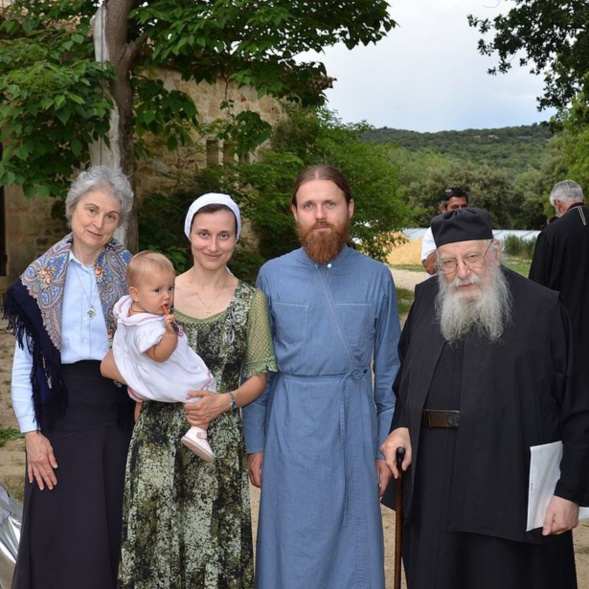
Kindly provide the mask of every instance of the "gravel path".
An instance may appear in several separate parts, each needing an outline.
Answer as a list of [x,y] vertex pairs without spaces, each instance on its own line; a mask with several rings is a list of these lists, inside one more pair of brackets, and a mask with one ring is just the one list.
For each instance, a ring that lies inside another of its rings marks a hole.
[[428,274],[424,271],[415,271],[392,268],[391,269],[396,287],[410,290],[414,290],[415,286],[428,278]]

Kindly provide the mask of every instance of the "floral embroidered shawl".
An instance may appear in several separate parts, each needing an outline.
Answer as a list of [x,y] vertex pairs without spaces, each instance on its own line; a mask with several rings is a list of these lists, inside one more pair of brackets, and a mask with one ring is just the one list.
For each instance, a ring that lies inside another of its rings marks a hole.
[[[33,364],[31,376],[35,416],[41,430],[50,429],[57,419],[63,415],[67,407],[67,391],[62,377],[60,356],[62,307],[65,281],[73,237],[70,233],[36,260],[32,262],[19,279],[12,284],[6,295],[4,305],[4,315],[18,342],[23,347],[27,347],[32,356]],[[114,335],[116,324],[112,309],[115,302],[127,292],[126,270],[131,254],[124,246],[112,238],[97,258],[94,267],[103,312],[110,342]]]

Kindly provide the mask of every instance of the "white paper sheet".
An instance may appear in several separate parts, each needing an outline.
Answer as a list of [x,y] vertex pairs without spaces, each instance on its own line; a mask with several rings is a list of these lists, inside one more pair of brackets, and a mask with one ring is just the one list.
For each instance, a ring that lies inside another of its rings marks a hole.
[[[555,488],[560,475],[560,463],[562,455],[562,442],[558,442],[530,447],[531,453],[527,526],[526,531],[542,527],[546,509],[554,493]],[[589,507],[581,507],[579,511],[579,519],[589,519]]]

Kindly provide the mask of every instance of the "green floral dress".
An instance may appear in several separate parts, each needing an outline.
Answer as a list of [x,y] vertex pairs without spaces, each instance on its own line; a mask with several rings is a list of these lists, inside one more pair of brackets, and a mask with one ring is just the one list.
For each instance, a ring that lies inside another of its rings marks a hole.
[[[119,569],[118,589],[248,589],[253,587],[253,552],[247,462],[240,412],[223,413],[209,425],[208,438],[217,459],[209,465],[182,445],[180,441],[188,426],[182,404],[149,402],[144,405],[136,425],[129,450],[125,488],[121,562]],[[235,390],[243,377],[276,370],[266,300],[262,292],[240,281],[230,306],[224,312],[204,320],[191,318],[175,310],[175,317],[188,336],[190,345],[203,359],[216,378],[218,393]]]

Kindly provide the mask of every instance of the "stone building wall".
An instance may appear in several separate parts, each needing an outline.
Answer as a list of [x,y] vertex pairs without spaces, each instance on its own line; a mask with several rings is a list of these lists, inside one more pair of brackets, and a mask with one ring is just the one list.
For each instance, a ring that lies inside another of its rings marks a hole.
[[[67,229],[60,201],[53,199],[26,198],[18,187],[4,187],[5,213],[6,220],[3,237],[6,245],[7,259],[6,276],[0,276],[0,293],[23,272],[28,264],[64,235]],[[136,161],[136,190],[138,200],[150,193],[163,193],[188,187],[191,177],[208,164],[213,163],[222,164],[226,157],[234,157],[229,147],[206,137],[199,137],[196,147],[179,149],[173,153],[167,152],[162,147],[157,158]],[[189,93],[197,105],[201,120],[209,123],[226,115],[218,107],[223,100],[230,99],[234,101],[234,114],[250,109],[261,114],[262,118],[274,126],[284,115],[279,101],[268,97],[258,98],[254,89],[229,87],[221,80],[211,85],[203,83],[197,85],[184,81],[175,73],[163,72],[161,76],[167,88],[175,88]]]
[[7,256],[7,269],[5,277],[0,277],[0,293],[14,280],[22,273],[28,264],[64,235],[67,229],[65,220],[60,213],[63,209],[55,198],[26,198],[20,188],[13,186],[4,187],[5,213],[5,240]]
[[[161,149],[157,158],[137,162],[136,178],[137,192],[139,200],[147,193],[165,193],[171,190],[184,189],[190,182],[190,178],[205,166],[213,164],[222,164],[226,159],[235,157],[230,147],[210,137],[199,137],[196,147],[180,148],[171,154]],[[195,84],[182,80],[180,75],[175,72],[160,71],[158,75],[168,90],[179,90],[191,96],[197,106],[200,120],[209,123],[226,117],[226,113],[219,108],[222,101],[233,100],[233,114],[237,115],[245,110],[259,113],[262,119],[274,126],[285,116],[282,107],[276,99],[266,96],[259,99],[255,90],[250,87],[239,88],[226,84],[221,78],[214,84],[203,83]],[[157,144],[157,138],[153,138],[153,142]]]

